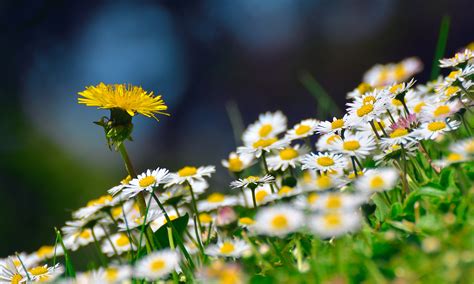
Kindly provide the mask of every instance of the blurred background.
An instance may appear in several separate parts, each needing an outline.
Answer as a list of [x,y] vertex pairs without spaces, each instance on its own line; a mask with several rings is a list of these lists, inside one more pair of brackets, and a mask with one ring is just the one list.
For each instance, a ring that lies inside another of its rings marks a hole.
[[[226,190],[230,178],[220,162],[236,145],[228,114],[239,110],[244,124],[252,123],[260,112],[282,110],[288,115],[290,125],[308,117],[324,118],[315,100],[302,82],[310,75],[324,88],[339,107],[343,108],[346,94],[360,83],[363,73],[376,63],[394,62],[410,56],[419,56],[426,68],[416,78],[421,81],[428,80],[434,54],[441,20],[445,14],[451,18],[446,54],[450,55],[474,39],[473,1],[443,1],[349,0],[345,1],[261,0],[145,1],[1,0],[0,5],[0,81],[1,110],[0,115],[0,257],[19,251],[33,251],[41,245],[54,242],[54,226],[61,227],[70,216],[71,212],[118,183],[126,175],[118,153],[108,150],[102,129],[91,123],[107,113],[77,104],[77,92],[97,83],[132,83],[163,95],[172,117],[163,117],[159,123],[151,119],[135,118],[134,143],[128,143],[130,154],[138,171],[159,166],[175,170],[185,165],[217,165],[217,171],[212,186],[213,190]],[[334,106],[328,113],[337,113]]]

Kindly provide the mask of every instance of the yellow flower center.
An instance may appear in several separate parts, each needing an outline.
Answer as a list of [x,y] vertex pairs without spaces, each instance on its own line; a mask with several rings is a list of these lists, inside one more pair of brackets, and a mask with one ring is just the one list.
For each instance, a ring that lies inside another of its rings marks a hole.
[[129,182],[133,179],[132,178],[130,175],[126,175],[128,176],[122,180],[121,183],[122,185],[126,185],[130,183]]
[[225,200],[225,196],[223,194],[219,193],[212,193],[207,197],[207,201],[211,203],[219,203],[224,201]]
[[448,114],[450,111],[450,107],[445,105],[440,105],[442,106],[437,107],[434,112],[435,113],[433,113],[435,117],[436,117]]
[[271,124],[266,124],[262,125],[259,131],[259,136],[261,137],[265,137],[269,135],[273,129],[273,128]]
[[186,166],[178,171],[178,175],[181,177],[186,177],[195,175],[197,172],[197,168],[195,167],[190,166]]
[[91,236],[91,230],[89,229],[85,229],[87,230],[83,230],[79,235],[81,238],[85,239],[89,239]]
[[292,192],[293,190],[294,189],[288,186],[282,186],[278,192],[278,195],[285,195]]
[[373,110],[373,105],[371,104],[365,104],[357,110],[357,115],[360,117],[362,117],[372,112]]
[[336,214],[326,214],[324,217],[324,222],[326,227],[331,228],[339,226],[343,223],[342,222],[340,215]]
[[89,201],[86,206],[89,207],[93,206],[106,204],[106,203],[111,201],[112,200],[112,196],[108,195],[105,195],[93,200],[91,200]]
[[391,132],[389,136],[392,138],[396,138],[404,136],[408,134],[408,130],[404,128],[399,128],[395,129],[392,133]]
[[322,166],[326,166],[325,167],[334,165],[334,161],[331,157],[327,157],[323,156],[324,157],[320,157],[317,159],[317,163]]
[[255,223],[256,222],[252,219],[248,217],[243,217],[239,219],[239,223],[246,225],[251,225]]
[[326,139],[327,144],[330,144],[334,142],[338,139],[340,139],[342,138],[338,135],[330,135],[332,136],[328,137],[327,141]]
[[465,147],[465,151],[470,154],[473,154],[474,152],[474,141],[470,141],[470,143],[469,141]]
[[364,83],[362,83],[358,85],[357,89],[360,94],[363,94],[367,92],[372,90],[372,86],[371,88],[370,84]]
[[367,96],[363,98],[363,104],[372,104],[376,102],[376,98],[375,97],[370,95],[371,96]]
[[344,125],[344,120],[342,119],[337,119],[331,122],[331,127],[333,130],[336,129],[342,128]]
[[11,277],[11,284],[18,284],[22,281],[20,280],[23,280],[23,276],[21,276],[21,275],[17,273],[15,274]]
[[46,257],[54,253],[54,247],[52,246],[41,246],[36,253],[38,257],[42,258],[45,257]]
[[395,93],[401,89],[403,88],[403,84],[397,84],[389,88],[389,90],[391,93]]
[[232,243],[228,242],[224,242],[221,247],[220,250],[221,253],[224,254],[228,254],[232,253],[235,249],[235,247]]
[[351,141],[345,141],[343,144],[344,151],[345,150],[350,151],[354,151],[359,149],[360,147],[360,143],[358,141],[354,140],[349,140]]
[[270,138],[268,139],[261,139],[253,143],[253,147],[256,148],[264,148],[270,146],[279,140],[276,138]]
[[114,218],[115,219],[120,216],[122,215],[122,210],[121,206],[117,206],[117,207],[112,208],[111,213]]
[[[348,178],[351,179],[355,179],[356,177],[355,173],[352,171],[352,172],[348,174]],[[357,174],[358,176],[362,176],[364,173],[362,171],[358,171]]]
[[306,125],[300,125],[296,128],[295,133],[298,135],[303,135],[307,133],[311,128],[310,126]]
[[377,189],[382,187],[386,184],[381,176],[376,176],[372,178],[370,182],[370,187],[373,189]]
[[332,179],[327,175],[322,175],[316,178],[316,184],[319,188],[324,189],[330,188],[332,185]]
[[284,229],[288,227],[288,220],[286,216],[282,214],[278,214],[274,216],[271,222],[272,227],[276,229]]
[[225,269],[225,270],[220,273],[219,272],[218,278],[219,278],[217,283],[222,284],[235,284],[242,283],[241,278],[242,280],[242,278],[236,270],[232,269]]
[[116,268],[107,268],[105,271],[105,278],[110,282],[115,282],[117,280],[118,276],[118,269]]
[[391,99],[393,100],[391,101],[394,106],[400,107],[404,104],[401,103],[403,102],[399,100],[394,98],[395,99]]
[[342,201],[340,197],[341,196],[334,195],[330,195],[327,200],[326,205],[327,208],[330,209],[337,209],[341,207],[342,205]]
[[394,76],[397,82],[398,81],[399,81],[406,77],[407,73],[407,72],[403,64],[401,63],[400,63],[396,65],[394,72]]
[[199,213],[199,221],[200,219],[201,223],[208,224],[212,222],[213,220],[212,216],[209,214],[205,213],[201,213],[200,215]]
[[262,202],[266,197],[268,194],[265,190],[261,190],[255,193],[255,198],[258,203]]
[[166,265],[166,262],[162,259],[155,259],[157,260],[153,260],[150,264],[150,270],[154,272],[157,272],[164,269]]
[[248,176],[245,180],[250,183],[254,183],[259,181],[261,179],[257,176]]
[[142,187],[147,187],[153,185],[156,181],[155,177],[151,176],[147,176],[139,180],[139,186]]
[[416,106],[415,104],[414,111],[416,113],[420,113],[423,107],[426,105],[425,102],[422,102],[418,103]]
[[463,156],[461,154],[457,153],[450,153],[447,158],[448,161],[453,162],[459,161],[463,159]]
[[389,75],[389,71],[388,68],[385,67],[380,71],[379,76],[379,81],[384,82],[386,81]]
[[130,244],[129,238],[124,234],[120,234],[120,235],[116,240],[116,245],[120,247],[129,246]]
[[[169,215],[170,222],[171,221],[172,221],[178,218],[178,216],[176,215]],[[162,222],[165,224],[168,222],[166,219]]]
[[309,204],[313,204],[319,199],[319,195],[315,193],[312,193],[307,196],[307,200]]
[[445,95],[449,97],[450,97],[456,93],[460,90],[460,88],[456,86],[452,86],[448,87],[445,91]]
[[450,79],[455,79],[456,76],[461,73],[461,70],[458,70],[454,71],[450,72],[450,73],[447,77]]
[[297,157],[298,157],[299,153],[294,149],[290,147],[288,148],[284,148],[286,149],[281,150],[279,154],[281,159],[284,160],[291,160]]
[[29,273],[35,276],[41,275],[47,273],[48,271],[46,267],[42,266],[39,266],[32,268],[28,270]]
[[428,128],[429,130],[435,132],[433,131],[438,131],[443,129],[446,128],[446,123],[445,123],[441,121],[436,121],[428,124]]
[[230,171],[235,172],[240,172],[243,168],[243,163],[239,157],[233,157],[235,158],[230,158],[228,161],[229,165],[228,167]]

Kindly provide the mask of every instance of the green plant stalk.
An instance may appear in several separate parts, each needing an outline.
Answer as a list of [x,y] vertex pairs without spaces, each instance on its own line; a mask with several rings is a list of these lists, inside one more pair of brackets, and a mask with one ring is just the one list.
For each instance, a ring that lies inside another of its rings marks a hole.
[[252,198],[254,209],[257,209],[257,204],[255,194],[255,188],[250,188],[252,194]]
[[376,128],[373,121],[370,121],[369,123],[372,129],[378,140],[380,140],[381,137],[380,136],[377,130],[376,129]]
[[[271,175],[270,174],[268,166],[266,159],[266,152],[264,151],[262,151],[262,160],[264,167],[265,172],[267,175]],[[273,183],[270,183],[270,185],[272,193],[276,193],[276,191]]]
[[[130,255],[131,253],[130,263],[133,264],[134,260],[134,255],[133,257],[134,252],[133,245],[133,240],[130,229],[129,228],[127,219],[125,214],[125,210],[123,204],[121,202],[122,214],[126,228],[127,235],[129,239],[130,245]],[[140,242],[137,246],[137,253],[135,257],[138,257],[138,252],[141,245]],[[110,216],[114,221],[114,219],[111,213],[110,212]]]
[[91,230],[92,236],[94,240],[94,244],[95,244],[99,259],[103,266],[106,267],[108,264],[107,258],[104,255],[100,248],[100,244],[99,244],[98,240],[94,231],[94,229],[92,226]]
[[351,159],[354,173],[356,178],[358,177],[358,174],[356,166],[355,157],[353,156],[351,156]]
[[408,194],[409,190],[407,179],[407,168],[406,151],[404,147],[403,143],[401,143],[401,158],[403,165],[402,182],[403,190],[405,194]]
[[193,261],[191,257],[185,247],[182,239],[175,227],[161,202],[155,194],[153,191],[152,194],[151,194],[157,203],[159,207],[162,211],[164,215],[167,222],[172,229],[177,240],[177,244],[187,260],[191,268],[191,270],[193,270],[195,266]]
[[28,281],[31,281],[31,278],[27,269],[18,253],[19,252],[14,253],[16,254],[16,256],[18,259],[23,269],[24,270],[27,277]]
[[440,72],[439,61],[444,55],[448,37],[450,22],[450,17],[445,15],[442,19],[441,22],[435,54],[432,65],[430,80],[434,80],[439,76]]
[[190,189],[192,201],[192,205],[194,213],[194,214],[197,218],[197,222],[198,226],[200,232],[202,232],[202,227],[201,222],[199,218],[199,212],[197,206],[197,204],[194,192],[192,185],[188,182],[187,183]]
[[301,243],[299,235],[297,238],[296,236],[296,247],[297,253],[296,251],[297,257],[297,268],[301,273],[303,266],[302,268],[302,263],[303,255]]
[[[151,204],[151,200],[152,196],[151,195],[148,204],[148,206],[146,206],[145,211],[143,217],[143,222],[141,226],[139,238],[138,247],[139,249],[141,246],[141,244],[143,239],[143,235],[146,234],[145,239],[145,243],[147,251],[149,254],[153,249],[152,245],[150,242],[148,234],[146,233],[149,233],[145,231],[150,228],[146,226],[148,211]],[[137,254],[136,256],[138,257],[140,249],[137,250]]]
[[106,237],[108,241],[112,247],[113,250],[115,254],[118,258],[119,263],[122,264],[122,262],[119,256],[119,254],[112,240],[111,239],[109,232],[107,231],[105,227],[101,224],[101,228],[104,230],[105,234]]
[[[173,238],[172,229],[171,227],[167,227],[168,238],[170,246],[170,248],[173,252],[175,249],[175,247]],[[178,275],[177,275],[176,271],[173,271],[172,273],[173,281],[175,284],[179,283],[178,279]]]
[[56,234],[60,244],[64,252],[65,262],[66,271],[65,274],[67,276],[74,277],[76,276],[73,264],[72,263],[67,249],[65,245],[64,244],[61,234],[61,232],[56,228],[55,227]]

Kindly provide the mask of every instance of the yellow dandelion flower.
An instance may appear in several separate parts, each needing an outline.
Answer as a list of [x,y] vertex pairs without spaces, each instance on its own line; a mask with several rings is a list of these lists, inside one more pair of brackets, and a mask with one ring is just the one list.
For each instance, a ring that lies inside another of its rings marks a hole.
[[88,86],[84,91],[77,93],[79,94],[78,103],[88,106],[93,106],[104,109],[121,109],[127,112],[131,117],[138,113],[148,117],[152,117],[156,119],[156,114],[169,115],[166,111],[167,107],[161,96],[153,96],[153,92],[147,92],[141,87],[123,84],[107,84],[101,83],[96,86]]

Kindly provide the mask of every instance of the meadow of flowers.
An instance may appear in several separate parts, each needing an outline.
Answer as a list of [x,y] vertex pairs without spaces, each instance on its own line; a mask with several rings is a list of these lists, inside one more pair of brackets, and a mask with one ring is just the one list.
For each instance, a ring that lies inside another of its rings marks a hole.
[[[167,169],[165,164],[138,172],[126,150],[126,143],[131,143],[134,115],[141,115],[158,120],[169,114],[163,98],[136,86],[121,84],[91,86],[80,92],[78,102],[87,106],[107,109],[111,112],[94,123],[103,128],[108,146],[122,156],[127,171],[122,181],[74,212],[70,221],[56,231],[55,242],[43,246],[31,253],[18,253],[0,260],[0,280],[9,283],[44,282],[73,283],[142,283],[147,282],[226,283],[472,283],[474,271],[474,212],[473,208],[474,148],[472,107],[474,102],[474,52],[471,45],[439,63],[444,75],[423,85],[411,78],[423,68],[417,58],[409,58],[397,63],[373,66],[364,76],[363,83],[347,94],[347,107],[345,115],[325,121],[310,117],[288,128],[287,117],[280,111],[264,113],[242,133],[242,144],[221,162],[235,180],[226,188],[211,188],[208,183],[217,168],[212,165],[185,165],[180,169]],[[77,266],[77,251],[92,245],[96,253],[85,269]]]

